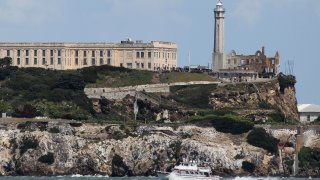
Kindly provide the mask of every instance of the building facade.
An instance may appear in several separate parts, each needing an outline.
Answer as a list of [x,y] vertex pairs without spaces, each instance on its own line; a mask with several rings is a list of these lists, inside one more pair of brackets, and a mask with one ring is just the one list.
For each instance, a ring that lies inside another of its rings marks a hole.
[[280,56],[278,52],[276,52],[274,57],[267,57],[265,54],[265,49],[263,46],[262,49],[257,51],[254,55],[237,55],[235,51],[234,50],[230,52],[230,53],[226,55],[226,69],[238,70],[247,71],[252,71],[256,72],[260,74],[269,74],[269,73],[273,74],[277,74],[279,73],[280,63]]
[[170,42],[153,41],[149,43],[144,43],[141,41],[134,42],[129,39],[118,43],[0,43],[0,58],[11,57],[13,66],[24,67],[34,67],[60,70],[79,69],[91,66],[109,65],[111,66],[154,71],[161,70],[170,70],[177,67],[177,44]]
[[319,105],[309,104],[299,104],[298,107],[298,109],[300,117],[300,122],[305,124],[313,122],[320,117],[320,107]]

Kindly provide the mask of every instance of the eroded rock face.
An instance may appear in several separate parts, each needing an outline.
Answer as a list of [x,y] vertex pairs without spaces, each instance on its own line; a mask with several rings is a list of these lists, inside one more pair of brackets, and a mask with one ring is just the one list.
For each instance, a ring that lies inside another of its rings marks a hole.
[[[123,136],[123,139],[116,140],[108,136],[109,131],[122,131],[118,128],[106,128],[106,126],[84,124],[80,127],[72,127],[69,125],[63,128],[61,124],[57,126],[49,123],[48,127],[59,127],[62,133],[54,133],[46,131],[35,130],[31,132],[8,127],[5,129],[0,130],[0,174],[5,175],[44,175],[89,174],[104,174],[116,176],[133,175],[137,175],[141,176],[148,175],[153,171],[158,169],[165,170],[169,170],[179,161],[184,157],[188,157],[203,162],[208,162],[211,167],[217,173],[239,174],[243,173],[241,166],[244,160],[257,164],[257,174],[271,175],[279,172],[273,166],[271,161],[277,157],[267,155],[267,152],[262,149],[252,146],[246,143],[246,135],[235,136],[218,132],[213,128],[202,128],[194,126],[186,126],[180,127],[175,130],[169,127],[140,127],[135,135],[127,136]],[[51,159],[39,158],[53,152],[53,164],[49,163]],[[92,138],[92,135],[96,135],[96,139]]]
[[294,88],[286,88],[282,94],[280,91],[280,87],[278,81],[275,80],[270,82],[257,84],[237,84],[233,85],[221,86],[213,93],[210,99],[210,103],[214,109],[257,109],[258,111],[262,109],[261,103],[265,103],[273,109],[279,110],[286,118],[298,120],[299,118],[297,106],[296,93]]

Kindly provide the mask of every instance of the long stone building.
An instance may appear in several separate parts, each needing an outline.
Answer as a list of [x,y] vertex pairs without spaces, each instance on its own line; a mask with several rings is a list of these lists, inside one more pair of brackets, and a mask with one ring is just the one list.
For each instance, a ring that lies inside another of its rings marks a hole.
[[108,65],[119,67],[121,67],[154,71],[159,70],[169,70],[177,67],[177,44],[172,42],[153,41],[149,43],[144,43],[141,41],[133,41],[129,39],[118,43],[0,43],[0,58],[11,57],[13,66],[24,67],[35,67],[53,69],[59,70],[78,69],[91,66]]

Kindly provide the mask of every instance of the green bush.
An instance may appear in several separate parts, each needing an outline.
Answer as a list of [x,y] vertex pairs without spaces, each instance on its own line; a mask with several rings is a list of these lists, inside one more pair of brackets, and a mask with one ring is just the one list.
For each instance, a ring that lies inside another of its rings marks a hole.
[[299,158],[299,166],[306,169],[320,169],[320,148],[316,148],[312,149],[308,147],[303,147],[300,152],[298,156]]
[[247,141],[250,144],[254,146],[262,148],[270,152],[270,153],[274,153],[274,154],[278,152],[278,146],[279,140],[273,137],[269,134],[267,133],[265,129],[261,128],[255,128],[248,134]]
[[294,87],[297,81],[296,82],[296,77],[292,75],[285,75],[282,73],[281,72],[278,76],[279,86],[280,84],[280,89],[281,93],[284,93],[284,90],[289,87]]
[[250,173],[253,173],[255,169],[255,164],[252,163],[247,161],[243,161],[242,164],[242,169]]
[[208,115],[201,117],[197,116],[188,121],[193,124],[197,124],[201,126],[213,126],[217,131],[225,133],[230,133],[235,135],[240,134],[246,133],[253,129],[254,124],[251,120],[233,115],[228,114],[223,116]]
[[38,147],[39,143],[37,139],[29,137],[24,137],[22,140],[20,149],[20,153],[21,155],[25,153],[28,149],[36,149]]
[[49,131],[51,133],[55,134],[60,133],[60,129],[57,127],[52,127],[54,128],[50,128]]
[[259,102],[259,108],[266,109],[271,109],[272,107],[271,106],[267,101],[263,100]]
[[47,165],[52,165],[53,164],[55,160],[54,159],[54,154],[50,152],[49,153],[40,157],[39,157],[38,161],[42,163],[49,164]]

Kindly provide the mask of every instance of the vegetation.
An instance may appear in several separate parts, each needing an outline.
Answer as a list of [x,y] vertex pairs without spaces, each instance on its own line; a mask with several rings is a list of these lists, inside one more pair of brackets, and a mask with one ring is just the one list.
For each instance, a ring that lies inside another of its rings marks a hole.
[[241,134],[249,132],[253,127],[254,126],[253,122],[249,119],[244,118],[231,114],[223,114],[228,112],[229,111],[223,112],[225,111],[213,111],[212,114],[208,114],[204,116],[197,116],[192,118],[189,122],[190,123],[206,126],[210,125],[214,127],[217,131],[225,133],[230,133],[235,135],[237,134]]
[[195,73],[179,72],[169,72],[171,73],[167,73],[161,74],[160,79],[161,83],[169,83],[182,82],[199,81],[216,81],[216,79],[206,74],[198,73],[200,74]]
[[278,152],[278,146],[279,140],[275,138],[266,132],[266,130],[262,128],[255,128],[248,134],[247,141],[250,144],[254,146],[262,148],[274,154]]
[[284,90],[289,87],[294,87],[297,81],[296,82],[296,77],[292,75],[285,75],[282,73],[281,72],[278,76],[278,80],[280,85],[280,90],[283,94],[284,92]]
[[243,161],[242,164],[242,169],[250,173],[253,173],[255,169],[255,164],[252,163],[247,161]]
[[205,109],[210,108],[209,101],[209,97],[212,92],[217,86],[218,85],[214,85],[210,84],[212,85],[201,85],[181,86],[174,86],[170,87],[170,90],[172,94],[168,98],[173,99],[180,104],[186,105],[186,106],[190,108],[194,108]]
[[57,127],[53,127],[49,129],[49,132],[55,134],[60,133],[60,129]]
[[20,153],[21,155],[25,153],[26,152],[28,151],[26,150],[32,149],[36,149],[38,147],[39,143],[37,139],[30,137],[24,137],[22,140],[20,149]]
[[299,166],[305,169],[320,169],[320,148],[316,148],[312,149],[308,147],[303,147],[300,152],[299,155]]
[[55,160],[54,159],[54,154],[50,152],[48,154],[41,156],[38,160],[39,162],[44,163],[50,165],[52,165],[53,164]]

